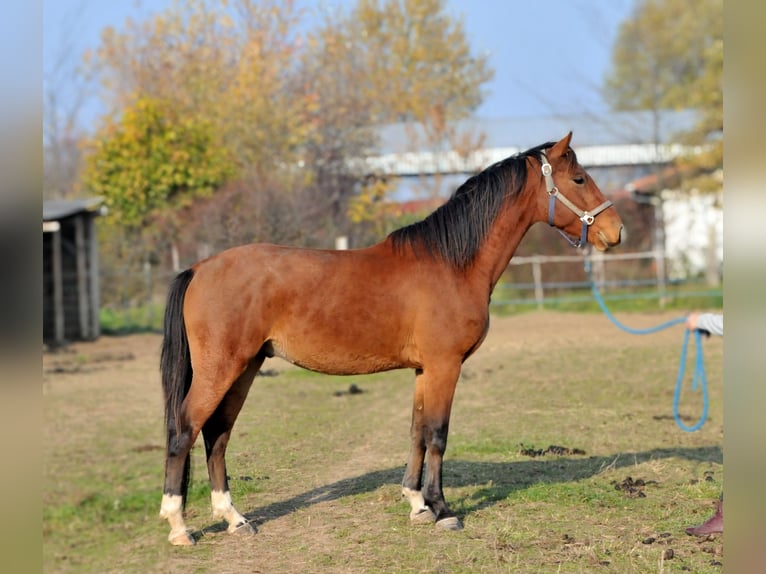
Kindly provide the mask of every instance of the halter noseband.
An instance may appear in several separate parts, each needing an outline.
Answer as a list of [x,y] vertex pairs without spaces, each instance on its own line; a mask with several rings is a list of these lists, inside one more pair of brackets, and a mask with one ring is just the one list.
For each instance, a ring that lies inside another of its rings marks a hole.
[[554,227],[554,216],[556,201],[557,199],[578,216],[582,223],[582,230],[579,240],[572,240],[566,233],[559,229],[556,230],[574,247],[579,247],[587,243],[587,235],[588,227],[593,224],[596,216],[613,204],[610,200],[606,200],[590,212],[581,210],[568,199],[562,195],[554,183],[552,175],[552,167],[544,153],[542,153],[542,173],[545,179],[547,192],[549,197],[548,222],[550,226]]

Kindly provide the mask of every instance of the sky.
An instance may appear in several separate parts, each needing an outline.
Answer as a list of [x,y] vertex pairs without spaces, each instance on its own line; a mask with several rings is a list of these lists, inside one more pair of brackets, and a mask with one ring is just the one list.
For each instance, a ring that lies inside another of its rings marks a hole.
[[[475,115],[490,119],[606,112],[607,107],[600,94],[600,87],[610,66],[612,48],[620,23],[631,16],[635,0],[447,0],[447,12],[463,20],[469,42],[475,54],[488,54],[490,63],[495,72],[493,80],[486,85],[486,98]],[[98,48],[101,30],[106,26],[123,27],[126,18],[141,20],[170,6],[173,0],[43,0],[43,80],[56,88],[55,93],[65,109],[82,92],[70,70],[85,50]],[[79,109],[80,124],[87,130],[91,129],[102,111],[96,94],[91,89]],[[310,13],[323,7],[339,5],[345,7],[355,4],[354,0],[295,0]]]

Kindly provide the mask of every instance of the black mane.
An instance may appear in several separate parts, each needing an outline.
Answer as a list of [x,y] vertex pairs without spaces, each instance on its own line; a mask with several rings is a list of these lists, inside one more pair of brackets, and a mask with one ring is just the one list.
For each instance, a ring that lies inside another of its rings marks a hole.
[[554,142],[548,142],[502,160],[471,177],[456,190],[448,201],[423,220],[394,231],[389,235],[395,249],[400,250],[409,245],[416,253],[426,253],[431,257],[443,259],[458,269],[464,269],[470,266],[494,222],[496,216],[505,201],[518,195],[526,183],[527,170],[526,161],[530,156],[540,160],[543,151],[553,146]]

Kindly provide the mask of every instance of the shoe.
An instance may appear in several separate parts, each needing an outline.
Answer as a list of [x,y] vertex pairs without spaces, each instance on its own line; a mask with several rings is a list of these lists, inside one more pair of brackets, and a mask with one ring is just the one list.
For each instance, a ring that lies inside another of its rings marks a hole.
[[715,515],[699,526],[686,528],[686,533],[695,536],[706,536],[712,534],[723,533],[723,501],[719,501]]

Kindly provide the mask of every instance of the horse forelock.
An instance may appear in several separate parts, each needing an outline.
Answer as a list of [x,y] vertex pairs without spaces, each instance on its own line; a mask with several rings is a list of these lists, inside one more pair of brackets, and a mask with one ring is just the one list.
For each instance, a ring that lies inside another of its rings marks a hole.
[[464,269],[470,266],[505,202],[517,198],[526,184],[529,158],[541,159],[544,150],[553,146],[553,141],[543,144],[501,160],[465,181],[446,202],[423,220],[394,231],[389,236],[395,248],[400,250],[408,245],[417,253],[441,259],[458,269]]

